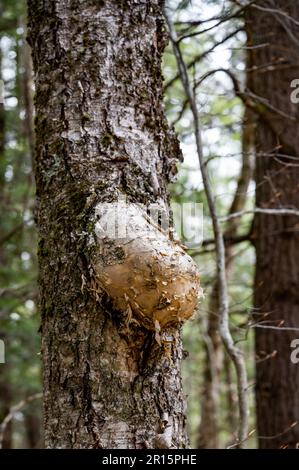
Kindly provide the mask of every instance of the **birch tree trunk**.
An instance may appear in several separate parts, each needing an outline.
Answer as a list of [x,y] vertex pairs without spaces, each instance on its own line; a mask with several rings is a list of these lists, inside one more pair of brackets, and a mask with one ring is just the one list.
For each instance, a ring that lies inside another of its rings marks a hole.
[[126,324],[120,311],[116,310],[107,295],[95,295],[93,274],[90,257],[96,205],[115,200],[119,193],[126,195],[131,202],[152,203],[168,208],[167,183],[175,172],[176,162],[181,156],[177,139],[165,120],[162,96],[161,57],[167,38],[164,29],[160,0],[129,0],[125,2],[113,0],[28,0],[28,35],[33,54],[36,91],[36,151],[37,219],[39,234],[40,300],[44,381],[45,433],[46,446],[52,448],[136,448],[184,447],[188,444],[185,428],[185,401],[182,392],[180,366],[182,351],[179,328],[172,327],[167,330],[167,344],[158,345],[154,333],[136,324]]

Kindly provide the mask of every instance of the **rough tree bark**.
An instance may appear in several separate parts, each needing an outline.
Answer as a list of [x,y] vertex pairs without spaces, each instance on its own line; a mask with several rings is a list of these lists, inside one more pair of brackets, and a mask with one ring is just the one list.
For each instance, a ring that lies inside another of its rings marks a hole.
[[[263,115],[263,105],[260,101],[259,117],[257,125],[256,142],[257,161],[256,166],[256,203],[258,207],[275,208],[284,207],[299,208],[299,165],[298,126],[299,106],[291,102],[291,81],[299,77],[299,69],[297,57],[299,49],[299,3],[295,0],[260,1],[247,11],[247,25],[251,32],[252,60],[254,66],[250,71],[252,91],[280,111]],[[266,325],[299,328],[298,306],[299,302],[298,280],[299,276],[299,266],[297,261],[299,253],[298,218],[290,216],[284,217],[273,215],[258,214],[255,218],[254,234],[256,239],[255,320]],[[299,440],[299,425],[292,426],[299,420],[299,367],[290,361],[290,346],[292,339],[299,337],[297,331],[256,328],[256,354],[257,358],[256,373],[256,395],[259,444],[261,448],[297,447]]]
[[185,401],[182,393],[180,367],[182,351],[179,327],[171,327],[166,330],[167,341],[159,345],[151,332],[135,323],[126,324],[122,312],[117,311],[106,294],[96,295],[91,258],[96,204],[115,201],[118,193],[125,194],[131,202],[148,203],[155,202],[164,207],[168,207],[167,183],[175,171],[176,160],[181,157],[177,139],[167,125],[162,102],[161,56],[167,39],[159,1],[130,0],[123,2],[112,0],[29,0],[29,41],[32,48],[35,74],[37,219],[39,232],[40,306],[42,317],[42,347],[44,378],[45,438],[47,447],[78,448],[88,447],[109,448],[184,447],[188,444],[185,428]]

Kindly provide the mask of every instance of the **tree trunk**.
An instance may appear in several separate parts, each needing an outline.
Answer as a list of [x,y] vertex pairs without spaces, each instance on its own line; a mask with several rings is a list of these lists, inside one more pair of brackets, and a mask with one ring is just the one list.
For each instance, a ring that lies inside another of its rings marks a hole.
[[27,448],[32,449],[42,448],[41,421],[39,415],[39,411],[36,407],[31,405],[24,414],[24,419],[25,429]]
[[[7,368],[7,364],[1,364],[0,389],[0,425],[5,417],[9,414],[10,408],[12,401],[12,392],[11,387],[8,382],[9,376]],[[2,440],[2,449],[12,449],[12,437],[13,431],[12,426],[12,422],[10,422],[5,429]],[[4,335],[0,331],[0,337],[3,341]]]
[[[299,107],[291,102],[291,81],[299,77],[298,53],[299,35],[298,23],[299,19],[299,3],[295,0],[260,1],[257,7],[249,8],[247,14],[247,25],[251,32],[251,39],[253,67],[250,71],[252,91],[265,101],[259,105],[259,118],[257,126],[256,141],[257,162],[256,167],[256,206],[264,208],[299,207],[299,162],[298,127]],[[299,254],[298,217],[257,214],[255,220],[256,268],[254,310],[255,320],[264,326],[273,326],[285,328],[299,328],[298,306],[299,302],[298,282],[299,278],[299,266],[297,261]],[[257,422],[260,448],[278,448],[282,447],[295,448],[299,441],[299,425],[293,424],[299,420],[299,367],[291,362],[291,341],[299,336],[296,331],[261,328],[256,327],[256,388]],[[270,114],[268,110],[269,104],[273,107]]]
[[[32,83],[33,79],[31,54],[29,45],[25,41],[22,45],[23,67],[24,72],[22,78],[22,95],[25,114],[24,132],[25,136],[28,140],[29,147],[32,160],[33,160],[34,150],[34,119],[33,96]],[[22,24],[22,27],[26,28],[26,26]]]
[[[205,353],[204,388],[202,395],[201,414],[201,420],[199,429],[198,448],[215,449],[219,448],[219,433],[220,391],[221,372],[223,368],[224,354],[222,342],[219,331],[219,306],[217,288],[217,283],[215,282],[212,289],[209,300],[208,315],[208,323],[206,336]],[[247,190],[253,174],[253,150],[254,118],[250,110],[245,110],[243,124],[242,151],[242,165],[235,194],[228,214],[242,211],[245,205],[247,197]],[[235,251],[233,245],[227,245],[225,254],[227,278],[230,278],[233,268],[234,253]],[[239,219],[235,218],[228,222],[225,232],[225,237],[229,238],[233,238],[238,234]]]
[[36,155],[37,213],[39,234],[40,306],[42,317],[42,345],[44,380],[45,436],[46,446],[52,448],[134,448],[185,447],[187,443],[185,427],[185,401],[182,392],[180,366],[182,355],[180,332],[177,326],[167,328],[160,346],[155,333],[135,322],[128,323],[123,312],[96,285],[92,255],[94,247],[95,208],[106,202],[115,201],[118,194],[125,194],[131,203],[156,203],[161,207],[168,207],[167,183],[174,172],[177,158],[181,157],[177,139],[167,125],[162,100],[161,57],[166,41],[160,1],[129,0],[123,3],[113,0],[29,0],[29,41],[32,48],[36,88]]

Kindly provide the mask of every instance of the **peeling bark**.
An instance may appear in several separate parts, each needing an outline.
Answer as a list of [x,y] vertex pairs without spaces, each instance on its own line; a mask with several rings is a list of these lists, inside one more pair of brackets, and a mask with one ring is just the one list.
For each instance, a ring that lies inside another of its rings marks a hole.
[[166,122],[162,99],[161,54],[167,40],[159,1],[129,0],[125,2],[85,0],[29,0],[29,41],[32,48],[36,88],[36,151],[37,215],[39,234],[40,306],[42,317],[42,346],[44,375],[45,439],[47,447],[74,448],[184,448],[188,443],[185,428],[185,400],[182,392],[180,366],[182,351],[179,326],[171,326],[163,333],[166,340],[159,345],[153,332],[135,323],[127,323],[125,313],[118,310],[106,293],[94,294],[95,281],[92,257],[94,253],[95,207],[104,202],[114,202],[119,193],[127,195],[129,202],[147,204],[154,202],[168,211],[167,183],[176,171],[176,163],[181,157],[177,138]]

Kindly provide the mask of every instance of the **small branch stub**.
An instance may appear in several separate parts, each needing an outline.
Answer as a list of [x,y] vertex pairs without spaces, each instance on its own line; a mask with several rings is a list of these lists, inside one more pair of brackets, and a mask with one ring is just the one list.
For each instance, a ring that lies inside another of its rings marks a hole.
[[113,300],[115,307],[127,314],[128,318],[151,330],[161,329],[172,324],[182,323],[192,316],[196,308],[201,292],[198,268],[190,256],[186,254],[181,246],[171,240],[146,214],[137,204],[105,203],[97,206],[96,210],[97,222],[95,226],[95,232],[97,240],[97,248],[94,253],[93,262],[96,279],[100,286]]

